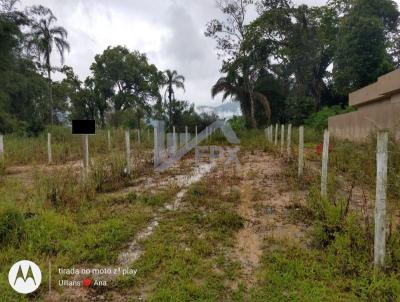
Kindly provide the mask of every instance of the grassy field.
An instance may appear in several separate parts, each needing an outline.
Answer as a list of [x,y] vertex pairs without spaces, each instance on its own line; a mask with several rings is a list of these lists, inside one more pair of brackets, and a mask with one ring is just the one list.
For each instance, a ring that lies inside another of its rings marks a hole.
[[[194,154],[189,154],[179,165],[164,173],[155,173],[152,168],[151,141],[143,138],[141,146],[133,143],[134,173],[128,176],[124,173],[123,130],[113,132],[113,151],[108,151],[106,132],[101,132],[91,139],[94,160],[90,175],[83,181],[78,170],[70,165],[55,165],[50,169],[42,169],[33,164],[46,164],[46,136],[35,138],[5,137],[5,167],[0,185],[0,301],[64,301],[63,290],[57,284],[57,269],[79,266],[117,265],[119,257],[135,236],[157,219],[157,225],[149,236],[138,241],[141,249],[140,257],[130,266],[138,271],[135,276],[121,276],[109,283],[107,290],[95,288],[86,291],[88,296],[111,301],[400,301],[400,275],[399,188],[400,150],[394,141],[390,142],[388,181],[388,226],[386,264],[382,271],[373,271],[373,215],[375,180],[375,141],[373,137],[363,145],[333,140],[330,156],[328,198],[321,198],[319,191],[320,156],[315,151],[322,138],[321,134],[310,129],[306,130],[307,163],[303,179],[297,179],[297,129],[293,129],[293,159],[279,153],[280,147],[267,142],[263,131],[240,132],[241,148],[238,155],[242,170],[227,169],[220,163],[205,177],[185,189],[177,179],[181,175],[189,175]],[[41,267],[43,275],[42,285],[38,291],[28,296],[17,295],[8,284],[7,275],[11,264],[22,259],[32,260]],[[54,136],[54,148],[58,164],[80,159],[79,140],[58,129]],[[14,165],[32,165],[31,180],[7,173]],[[166,210],[166,205],[176,198],[178,192],[182,193],[181,206],[173,210]],[[221,134],[216,133],[208,145],[227,145]],[[48,296],[49,261],[51,265],[53,296]],[[70,146],[77,139],[77,148]],[[241,247],[240,240],[244,240],[245,248]]]

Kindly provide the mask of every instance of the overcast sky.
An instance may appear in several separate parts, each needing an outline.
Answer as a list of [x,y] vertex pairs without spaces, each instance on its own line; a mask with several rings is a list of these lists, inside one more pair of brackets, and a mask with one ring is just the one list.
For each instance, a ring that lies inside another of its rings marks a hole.
[[[211,100],[210,89],[220,75],[219,71],[221,63],[217,58],[214,41],[204,36],[205,25],[210,19],[220,16],[213,0],[20,0],[21,7],[40,4],[50,8],[58,19],[58,24],[64,26],[69,32],[68,39],[71,45],[71,52],[66,55],[66,65],[71,65],[82,80],[91,73],[89,68],[96,54],[102,53],[105,48],[112,46],[122,45],[132,50],[138,50],[147,54],[150,62],[154,64],[161,70],[174,69],[186,77],[186,93],[181,93],[177,96],[182,99],[186,99],[198,105],[220,105],[220,100]],[[323,0],[293,0],[297,4],[320,5],[326,2]]]

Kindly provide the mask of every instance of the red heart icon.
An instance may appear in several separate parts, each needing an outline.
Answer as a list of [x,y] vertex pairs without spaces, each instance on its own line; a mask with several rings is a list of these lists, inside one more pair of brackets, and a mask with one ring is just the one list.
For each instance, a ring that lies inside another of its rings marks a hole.
[[89,287],[91,285],[92,281],[91,279],[87,278],[83,280],[83,286],[85,287]]

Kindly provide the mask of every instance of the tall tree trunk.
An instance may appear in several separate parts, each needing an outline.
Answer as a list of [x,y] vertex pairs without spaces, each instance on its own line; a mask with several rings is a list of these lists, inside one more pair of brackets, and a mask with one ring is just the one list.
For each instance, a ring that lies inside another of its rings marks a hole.
[[99,111],[100,119],[101,127],[104,128],[105,128],[105,123],[104,110],[100,109]]
[[172,132],[173,127],[172,114],[172,88],[173,87],[169,86],[169,117],[170,131]]
[[249,96],[250,106],[251,128],[257,128],[257,123],[255,117],[255,112],[254,95],[254,91],[252,86],[248,68],[246,64],[245,66],[244,64],[243,69],[244,87]]
[[50,111],[50,118],[51,124],[53,127],[54,121],[53,102],[52,84],[51,75],[50,54],[50,53],[47,53],[46,57],[47,69],[48,77],[49,93]]

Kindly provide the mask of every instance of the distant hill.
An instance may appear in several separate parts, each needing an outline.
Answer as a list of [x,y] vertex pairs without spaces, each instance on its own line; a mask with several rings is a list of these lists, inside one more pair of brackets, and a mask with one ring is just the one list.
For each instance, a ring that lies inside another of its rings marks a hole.
[[242,115],[239,103],[235,102],[227,102],[217,106],[197,106],[196,110],[200,113],[213,113],[213,112],[223,119],[228,119],[234,116],[238,116]]

